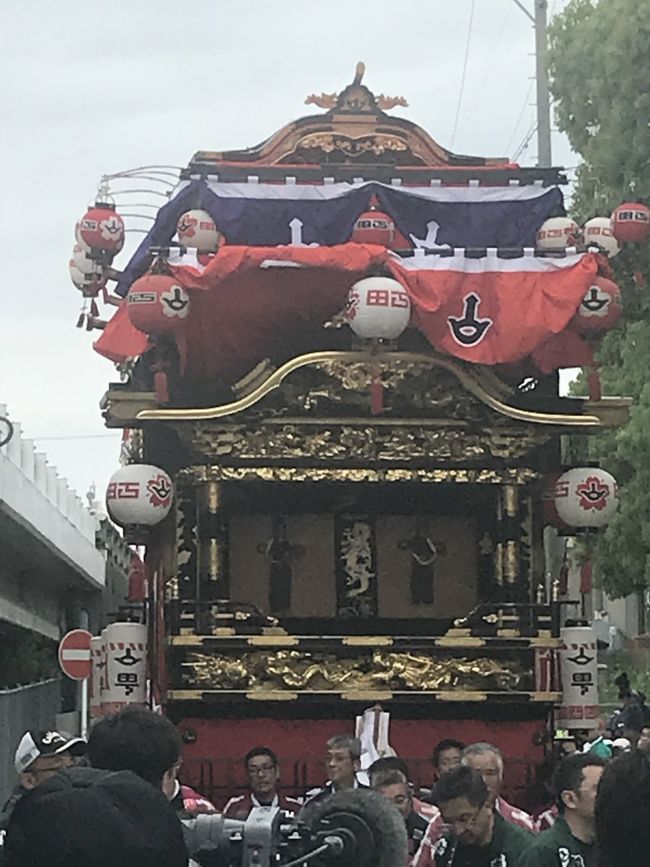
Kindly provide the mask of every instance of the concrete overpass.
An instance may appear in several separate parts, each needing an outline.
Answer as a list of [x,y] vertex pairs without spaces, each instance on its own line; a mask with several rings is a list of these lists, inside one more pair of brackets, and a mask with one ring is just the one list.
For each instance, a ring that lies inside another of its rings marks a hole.
[[[22,436],[20,424],[14,421],[13,438],[0,449],[0,610],[0,626],[26,629],[56,641],[68,629],[84,624],[83,611],[90,612],[92,630],[92,611],[99,609],[106,579],[106,553],[96,547],[96,535],[99,525],[98,519],[59,475],[55,467],[49,465],[45,454],[35,451],[34,442]],[[0,403],[0,416],[7,415],[7,408]]]

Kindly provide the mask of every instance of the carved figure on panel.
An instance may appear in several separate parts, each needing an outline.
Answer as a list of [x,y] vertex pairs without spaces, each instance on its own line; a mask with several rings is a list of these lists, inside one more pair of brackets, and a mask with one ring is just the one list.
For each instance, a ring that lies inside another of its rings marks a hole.
[[269,604],[271,612],[289,611],[291,607],[292,587],[292,562],[293,558],[304,555],[304,546],[292,544],[289,540],[287,534],[286,522],[284,516],[274,516],[272,524],[272,534],[268,541],[258,545],[257,551],[269,558]]
[[445,548],[443,543],[435,544],[431,537],[427,521],[424,517],[416,517],[414,535],[410,539],[398,541],[398,547],[403,550],[409,550],[411,555],[410,592],[412,604],[432,604],[434,600],[434,566],[440,555],[445,553]]

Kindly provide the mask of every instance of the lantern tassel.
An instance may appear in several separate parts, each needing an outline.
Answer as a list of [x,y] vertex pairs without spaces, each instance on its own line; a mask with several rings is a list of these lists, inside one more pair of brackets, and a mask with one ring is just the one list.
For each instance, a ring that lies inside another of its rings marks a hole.
[[379,367],[373,367],[372,379],[370,387],[371,407],[371,413],[374,415],[381,415],[384,411],[384,387],[381,378]]
[[154,373],[154,388],[157,402],[161,404],[165,404],[169,403],[169,399],[168,378],[166,372],[159,370]]

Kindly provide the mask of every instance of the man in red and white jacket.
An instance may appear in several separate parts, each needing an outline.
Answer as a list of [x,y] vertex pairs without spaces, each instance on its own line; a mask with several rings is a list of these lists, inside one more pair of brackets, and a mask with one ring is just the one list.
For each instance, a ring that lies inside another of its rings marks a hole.
[[533,833],[537,832],[537,826],[532,816],[526,812],[508,803],[500,794],[503,778],[504,761],[502,752],[496,747],[487,743],[475,743],[466,747],[463,752],[462,763],[478,771],[481,775],[489,793],[490,799],[494,804],[497,812],[507,821]]
[[224,817],[243,820],[247,818],[253,807],[278,807],[285,814],[290,817],[296,815],[302,806],[298,800],[282,795],[277,789],[280,777],[280,771],[278,759],[274,752],[266,747],[255,747],[246,754],[244,762],[249,783],[250,791],[243,795],[231,797],[223,811]]

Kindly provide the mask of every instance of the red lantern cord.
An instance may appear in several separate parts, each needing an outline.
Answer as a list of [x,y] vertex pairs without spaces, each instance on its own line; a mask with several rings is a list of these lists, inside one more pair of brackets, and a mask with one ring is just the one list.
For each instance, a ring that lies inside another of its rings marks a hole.
[[169,403],[169,398],[168,379],[167,374],[163,371],[157,371],[154,375],[154,389],[157,402],[161,404],[165,404]]
[[602,385],[598,368],[594,366],[589,369],[588,376],[588,392],[590,401],[602,401]]
[[377,373],[373,375],[370,387],[371,403],[371,413],[374,415],[379,415],[383,413],[384,409],[383,397],[384,395],[384,389],[380,375]]

